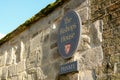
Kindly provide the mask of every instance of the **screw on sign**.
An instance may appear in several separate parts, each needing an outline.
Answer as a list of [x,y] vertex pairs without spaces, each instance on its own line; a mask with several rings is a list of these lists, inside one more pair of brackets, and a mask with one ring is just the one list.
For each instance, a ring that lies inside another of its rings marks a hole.
[[67,59],[71,57],[72,57],[72,56],[75,52],[78,46],[79,41],[81,33],[81,21],[80,17],[77,12],[74,11],[74,10],[70,10],[72,11],[69,11],[65,14],[60,23],[60,25],[58,31],[58,47],[60,55],[65,59]]

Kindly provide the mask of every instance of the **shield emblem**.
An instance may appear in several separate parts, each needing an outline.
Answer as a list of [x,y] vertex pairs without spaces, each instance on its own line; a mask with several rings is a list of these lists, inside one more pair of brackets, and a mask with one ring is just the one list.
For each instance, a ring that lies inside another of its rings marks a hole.
[[66,44],[65,46],[65,50],[66,54],[68,54],[70,50],[71,46],[71,44]]

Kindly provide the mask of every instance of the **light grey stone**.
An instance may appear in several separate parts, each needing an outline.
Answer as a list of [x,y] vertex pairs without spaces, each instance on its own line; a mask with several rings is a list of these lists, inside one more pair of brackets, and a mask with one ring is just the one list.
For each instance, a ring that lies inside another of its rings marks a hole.
[[28,80],[33,80],[31,75],[28,75]]
[[87,35],[81,35],[79,46],[78,45],[78,50],[83,51],[84,51],[91,48],[90,43],[90,37]]
[[17,74],[18,73],[25,71],[26,67],[25,62],[25,60],[24,60],[20,62],[16,65],[17,70]]
[[101,46],[97,46],[99,47],[92,48],[85,51],[81,53],[79,52],[74,55],[74,59],[79,61],[80,65],[78,66],[80,66],[80,70],[87,69],[92,69],[96,67],[101,65],[103,61],[103,51]]
[[37,67],[37,80],[44,80],[47,76],[46,77],[40,67]]
[[8,75],[8,67],[3,67],[2,70],[2,74],[1,79],[7,79]]
[[10,49],[10,50],[6,52],[7,56],[5,57],[7,57],[6,61],[6,65],[8,65],[12,64],[13,60],[13,51],[12,53],[13,48]]
[[97,46],[101,45],[102,39],[103,25],[103,21],[102,20],[98,20],[94,22],[90,29],[91,37],[91,43],[92,41],[91,46],[95,47],[93,46]]
[[35,37],[30,39],[30,52],[31,52],[35,51],[35,47],[40,47],[40,43],[41,45],[40,40],[42,39],[42,35],[44,34],[40,33],[39,34],[35,36]]
[[71,9],[75,9],[77,7],[82,3],[86,1],[84,0],[75,0],[77,1],[72,0],[66,4],[64,8],[64,10],[65,12]]
[[23,41],[20,42],[21,47],[20,54],[20,61],[23,61],[25,52],[25,43],[24,45]]
[[9,66],[8,69],[8,77],[16,76],[17,75],[17,71],[16,66],[17,65],[13,64]]
[[114,66],[114,73],[120,73],[120,61],[119,63],[115,63]]
[[50,51],[49,58],[50,62],[54,62],[53,61],[60,58],[61,56],[58,51],[58,48],[57,47],[51,50]]
[[19,77],[15,76],[10,79],[12,80],[18,80],[18,78]]
[[89,18],[90,14],[89,16],[89,8],[87,7],[83,7],[85,8],[81,8],[78,10],[77,11],[81,19],[81,22],[86,22]]
[[96,80],[95,76],[94,78],[95,74],[92,70],[83,70],[85,71],[80,71],[79,74],[79,80]]
[[30,80],[26,78],[28,78],[28,77],[26,72],[23,72],[18,74],[18,79],[16,80]]
[[0,68],[0,78],[1,80],[2,72],[2,68]]
[[0,66],[4,66],[6,63],[6,56],[7,52],[5,50],[5,53],[4,51],[0,57]]

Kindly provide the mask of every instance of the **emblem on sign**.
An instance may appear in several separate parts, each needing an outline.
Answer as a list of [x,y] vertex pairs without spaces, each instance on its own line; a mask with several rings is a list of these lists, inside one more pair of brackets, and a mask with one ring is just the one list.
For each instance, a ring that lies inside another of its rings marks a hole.
[[68,11],[64,17],[62,19],[60,23],[60,25],[58,31],[58,49],[61,56],[65,59],[72,57],[73,53],[75,53],[76,50],[79,42],[80,35],[81,33],[80,34],[81,30],[81,20],[78,14],[78,13],[73,10],[69,11]]
[[68,54],[70,50],[71,45],[70,44],[66,44],[65,46],[65,50],[66,54]]

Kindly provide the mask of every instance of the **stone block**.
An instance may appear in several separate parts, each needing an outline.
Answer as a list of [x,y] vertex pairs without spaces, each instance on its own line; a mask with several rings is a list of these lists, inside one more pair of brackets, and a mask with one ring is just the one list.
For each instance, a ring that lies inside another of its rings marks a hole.
[[23,72],[18,74],[18,79],[16,80],[30,80],[26,78],[28,78],[28,77],[26,73],[27,72]]
[[36,65],[36,64],[29,61],[29,59],[27,59],[26,62],[26,69],[28,73],[32,73],[36,71],[35,67]]
[[115,63],[114,66],[114,73],[119,73],[120,75],[120,61],[119,63]]
[[43,72],[41,68],[39,67],[35,68],[37,69],[36,72],[37,77],[36,75],[37,79],[38,80],[44,80],[46,77]]
[[8,67],[3,67],[2,70],[2,74],[1,79],[4,79],[2,80],[7,79],[8,75]]
[[0,80],[1,80],[2,72],[2,68],[0,68]]
[[24,60],[20,62],[16,65],[17,70],[17,74],[18,73],[25,71],[26,67],[25,60]]
[[96,20],[100,18],[98,17],[103,17],[101,16],[105,15],[105,9],[96,9],[98,10],[94,11],[95,12],[90,15],[92,15],[91,19],[92,17],[92,20]]
[[85,24],[80,27],[82,27],[81,34],[84,35],[89,35],[90,34],[89,31],[90,33],[89,29],[89,25],[87,24]]
[[87,69],[92,69],[98,66],[102,66],[101,65],[103,61],[103,54],[102,47],[101,46],[97,46],[99,47],[91,48],[89,49],[81,53],[81,52],[76,53],[74,56],[74,60],[78,60],[80,65],[79,66],[80,70]]
[[31,75],[28,75],[28,79],[26,80],[33,80]]
[[51,31],[50,36],[50,42],[56,42],[57,40],[57,31],[53,31],[55,32]]
[[[31,74],[32,78],[32,80],[37,80],[37,76],[36,73],[32,73],[34,74]],[[38,80],[39,80],[39,79],[38,78]],[[41,80],[42,80],[42,79],[41,78]]]
[[[77,73],[69,73],[71,74],[64,75],[60,75],[58,78],[58,80],[79,80],[79,74]],[[80,78],[80,80],[81,80],[81,79]]]
[[29,53],[29,57],[27,58],[26,62],[27,66],[26,64],[27,69],[30,68],[34,67],[39,66],[41,65],[42,57],[43,57],[41,49],[41,47],[36,47],[36,50],[31,51],[31,53]]
[[19,77],[15,76],[10,79],[12,80],[18,80],[18,78]]
[[0,67],[5,65],[6,63],[6,56],[7,52],[6,51],[3,53],[4,54],[0,56]]
[[87,7],[83,8],[81,10],[81,7],[79,11],[78,9],[78,13],[80,16],[81,20],[83,23],[87,21],[89,17],[89,8]]
[[17,71],[16,66],[17,65],[13,64],[9,66],[8,69],[8,77],[16,76],[17,75]]
[[8,65],[12,64],[13,60],[13,51],[12,53],[13,48],[10,48],[12,49],[6,52],[7,56],[5,57],[7,57],[6,61],[6,65]]
[[50,52],[49,56],[50,58],[49,57],[50,62],[55,60],[61,57],[59,53],[57,46],[56,48],[52,49]]
[[110,58],[110,62],[112,63],[116,63],[120,62],[120,53],[116,54],[112,54]]
[[79,46],[78,45],[78,50],[83,51],[84,51],[91,48],[90,43],[90,37],[86,35],[81,35]]
[[85,71],[80,71],[79,74],[79,79],[82,80],[96,80],[96,77],[94,76],[96,76],[94,72],[95,71],[89,70],[83,70]]
[[107,8],[108,13],[109,12],[113,11],[117,9],[119,9],[120,5],[119,6],[120,2],[119,0],[118,2],[113,4],[108,7]]
[[92,47],[101,45],[102,39],[103,25],[103,21],[102,20],[98,20],[94,22],[92,26],[91,24],[90,33],[91,38],[91,42],[92,46],[91,44]]
[[[65,5],[64,10],[65,12],[71,9],[73,9],[77,7],[81,4],[87,0],[78,0],[74,1],[75,0],[71,1],[67,4]],[[77,3],[76,4],[76,2],[77,2]]]
[[41,54],[42,58],[42,63],[40,64],[44,65],[49,64],[50,60],[49,59],[50,55],[49,57],[50,53],[50,49],[48,44],[48,46],[44,45],[42,47],[42,54],[41,52],[42,56]]
[[104,39],[109,38],[113,38],[113,30],[111,29],[107,29],[107,30],[103,32],[103,35]]
[[59,73],[59,69],[60,61],[59,62],[55,62],[51,64],[49,64],[45,66],[44,66],[41,68],[42,72],[45,77],[45,80],[56,80],[56,78],[57,78]]
[[40,40],[44,37],[42,37],[43,35],[44,34],[40,33],[39,34],[35,36],[35,37],[30,39],[30,52],[31,52],[35,51],[36,47],[35,49],[36,46],[37,48],[41,46]]
[[57,42],[53,42],[55,43],[51,43],[50,48],[51,49],[58,47],[57,46]]

